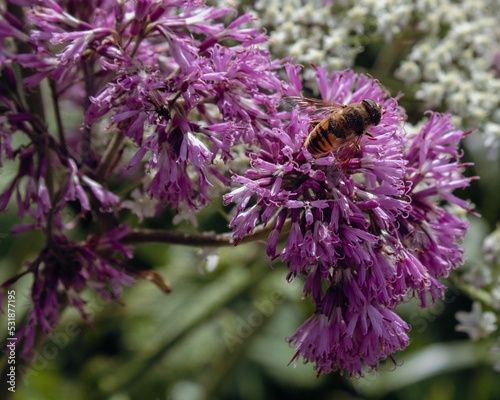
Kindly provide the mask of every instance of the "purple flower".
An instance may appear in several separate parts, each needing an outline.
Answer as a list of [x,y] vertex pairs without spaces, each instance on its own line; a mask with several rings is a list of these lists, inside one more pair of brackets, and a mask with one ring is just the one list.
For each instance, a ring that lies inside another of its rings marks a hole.
[[[35,261],[29,263],[26,271],[10,279],[1,286],[2,290],[27,273],[32,273],[34,277],[34,283],[31,289],[31,295],[33,306],[26,323],[17,334],[18,338],[24,340],[22,357],[29,358],[32,350],[36,327],[40,326],[45,333],[49,333],[58,321],[60,308],[61,296],[65,297],[69,306],[75,307],[88,322],[92,322],[84,309],[85,301],[81,296],[81,292],[86,288],[90,288],[104,298],[114,299],[120,296],[122,285],[131,285],[134,281],[131,275],[124,271],[123,261],[116,257],[112,256],[110,251],[118,251],[126,257],[131,257],[131,251],[119,244],[119,239],[129,231],[123,228],[118,228],[95,241],[76,243],[63,236],[53,236],[51,242],[44,248]],[[102,255],[109,251],[109,255]]]
[[[463,240],[468,224],[442,205],[443,199],[451,206],[470,211],[470,204],[452,194],[455,189],[466,187],[475,177],[470,178],[462,176],[462,171],[468,164],[460,163],[459,141],[470,132],[464,132],[454,127],[450,120],[452,116],[430,113],[428,122],[416,134],[410,134],[405,137],[405,158],[408,162],[405,178],[407,189],[406,193],[411,199],[411,212],[404,218],[399,218],[398,241],[403,244],[402,255],[405,265],[412,273],[404,279],[411,280],[411,287],[419,289],[422,306],[426,305],[425,292],[430,293],[433,301],[443,294],[444,287],[436,278],[447,277],[450,271],[463,263],[463,250],[459,244]],[[404,277],[399,276],[398,281]]]
[[[406,116],[394,98],[387,98],[387,93],[371,78],[348,71],[328,75],[323,68],[317,68],[317,78],[319,90],[324,100],[346,104],[371,99],[381,104],[384,110],[380,124],[368,130],[372,138],[362,137],[359,152],[341,168],[334,152],[315,160],[303,146],[310,129],[310,116],[291,111],[288,121],[283,120],[273,130],[261,133],[262,151],[250,154],[250,168],[244,174],[233,176],[233,181],[241,186],[224,197],[226,203],[237,202],[236,213],[231,222],[236,242],[254,231],[258,223],[270,230],[267,251],[271,258],[280,257],[289,267],[289,279],[300,274],[305,277],[304,291],[314,302],[317,311],[289,340],[306,362],[313,362],[319,374],[339,370],[355,376],[362,375],[364,367],[375,368],[379,362],[407,345],[409,326],[395,314],[394,308],[408,296],[419,296],[424,307],[427,293],[434,300],[443,294],[444,287],[438,280],[462,262],[459,243],[466,230],[466,224],[439,205],[442,198],[462,208],[469,205],[450,194],[454,189],[467,186],[470,180],[461,175],[457,145],[464,133],[451,126],[448,117],[434,114],[418,134],[406,136],[402,126]],[[301,89],[295,69],[288,67],[291,85],[287,90],[288,95],[298,95]],[[285,230],[289,233],[284,246],[278,250],[278,235]]]
[[[110,0],[100,2],[99,8],[71,7],[73,14],[53,0],[42,0],[26,11],[26,17],[33,28],[28,36],[20,37],[33,52],[15,55],[15,62],[35,72],[25,78],[23,84],[34,87],[47,76],[55,82],[61,96],[69,96],[84,108],[86,129],[90,131],[103,120],[132,140],[139,147],[132,159],[120,161],[122,166],[134,167],[146,157],[146,170],[154,177],[147,189],[151,196],[176,209],[197,210],[210,202],[208,190],[214,180],[229,183],[211,166],[219,156],[224,162],[232,158],[231,147],[241,139],[252,140],[257,131],[268,125],[269,116],[275,113],[279,95],[270,93],[278,92],[282,85],[274,70],[280,66],[280,62],[271,62],[268,53],[253,46],[266,40],[264,35],[255,28],[244,25],[253,18],[248,14],[237,17],[227,28],[216,20],[232,12],[230,8],[204,7],[200,1],[169,1],[161,2],[146,0],[122,3]],[[14,37],[22,26],[21,22],[4,23],[4,37]],[[95,156],[92,151],[80,162],[95,167]],[[220,43],[230,40],[236,45],[228,48]],[[79,99],[71,94],[80,92]]]
[[[3,9],[0,18],[0,105],[0,167],[5,159],[18,161],[17,176],[0,191],[0,211],[4,211],[13,198],[17,201],[17,215],[31,219],[13,227],[14,234],[37,228],[46,236],[45,248],[20,276],[29,273],[35,275],[32,290],[33,310],[23,331],[26,352],[30,352],[35,326],[40,324],[47,333],[57,321],[60,295],[64,290],[70,303],[84,313],[79,293],[85,285],[106,297],[105,285],[111,285],[110,293],[117,297],[121,283],[130,283],[125,265],[113,255],[118,251],[131,258],[131,250],[121,244],[123,236],[115,233],[121,224],[118,212],[125,202],[116,193],[126,193],[136,186],[158,206],[146,214],[153,217],[157,209],[171,207],[177,213],[173,222],[189,217],[195,222],[194,212],[213,201],[214,187],[228,187],[230,182],[228,168],[221,170],[216,167],[234,159],[234,145],[258,144],[263,133],[271,131],[284,84],[278,77],[281,61],[271,61],[268,52],[254,46],[265,41],[265,35],[247,24],[253,18],[248,14],[237,17],[227,27],[220,21],[235,10],[207,6],[200,0],[92,1],[84,7],[74,1],[38,0],[23,8],[18,0],[10,4],[23,18],[18,18]],[[54,126],[43,119],[39,83],[47,80],[56,122]],[[78,243],[70,239],[76,226],[94,239]],[[12,140],[14,135],[24,135],[23,140]],[[110,254],[103,257],[103,245]],[[103,244],[111,235],[116,238]],[[129,207],[134,212],[139,212],[137,207]]]
[[0,211],[5,211],[10,200],[14,193],[17,201],[18,214],[21,218],[28,214],[35,222],[33,227],[45,227],[45,216],[51,208],[51,204],[45,179],[46,167],[46,158],[41,158],[37,166],[35,163],[35,154],[33,149],[25,149],[19,152],[19,157],[20,161],[19,165],[18,174],[4,192],[0,196]]
[[326,313],[322,312],[316,313],[305,322],[288,341],[297,347],[297,352],[294,359],[301,355],[306,360],[314,360],[319,374],[339,371],[342,375],[346,371],[351,375],[362,375],[365,367],[376,368],[380,360],[384,359],[393,353],[406,347],[409,341],[407,334],[409,327],[394,311],[387,309],[380,310],[369,304],[365,304],[365,308],[351,312],[345,307],[336,306]]
[[[109,82],[90,96],[91,103],[85,114],[85,124],[90,127],[103,118],[110,118],[113,125],[139,146],[136,153],[129,161],[128,168],[136,167],[146,157],[146,169],[153,177],[147,189],[151,196],[176,209],[196,210],[210,203],[209,188],[214,180],[229,183],[211,166],[219,156],[224,161],[232,159],[231,146],[243,138],[247,141],[254,137],[256,131],[268,125],[269,115],[275,112],[279,97],[268,93],[278,91],[282,84],[273,71],[281,65],[277,62],[269,62],[269,53],[250,46],[265,39],[256,29],[240,27],[251,18],[245,15],[237,19],[226,28],[212,21],[228,13],[230,9],[199,8],[187,1],[181,13],[177,3],[166,3],[159,9],[156,2],[137,2],[137,8],[130,3],[130,12],[140,13],[130,32],[126,30],[123,35],[137,41],[134,58],[130,57],[130,50],[120,47],[111,33],[106,37],[103,25],[93,30],[92,42],[88,40],[88,26],[80,38],[100,51],[103,71],[109,74]],[[50,40],[64,43],[76,40],[75,34],[53,33]],[[233,47],[222,46],[220,42],[228,38],[242,43]],[[199,39],[185,33],[186,29],[198,33]]]

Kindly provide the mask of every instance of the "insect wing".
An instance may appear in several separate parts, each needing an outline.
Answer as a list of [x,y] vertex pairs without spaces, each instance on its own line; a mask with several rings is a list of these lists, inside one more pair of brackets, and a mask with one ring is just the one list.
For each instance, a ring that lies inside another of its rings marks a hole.
[[293,109],[310,113],[314,114],[321,113],[331,113],[337,110],[344,108],[345,106],[344,104],[326,101],[321,99],[308,98],[300,96],[287,96],[282,99],[282,104],[285,109],[289,111]]
[[360,142],[363,135],[357,135],[344,139],[337,139],[333,148],[335,156],[335,164],[341,169],[347,169],[351,161],[360,149]]

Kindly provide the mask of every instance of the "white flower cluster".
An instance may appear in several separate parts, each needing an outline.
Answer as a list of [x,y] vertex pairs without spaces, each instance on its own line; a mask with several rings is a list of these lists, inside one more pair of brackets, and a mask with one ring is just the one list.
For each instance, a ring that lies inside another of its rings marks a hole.
[[[497,0],[267,0],[245,1],[242,7],[257,13],[262,25],[268,32],[270,39],[269,48],[275,57],[293,56],[294,61],[308,67],[310,63],[323,65],[332,71],[354,66],[356,56],[362,52],[367,44],[384,40],[397,53],[401,53],[411,45],[410,52],[399,65],[395,75],[416,90],[416,97],[430,107],[452,112],[460,117],[455,123],[462,123],[465,128],[478,127],[485,132],[485,145],[493,151],[500,147],[500,8]],[[382,55],[376,62],[388,70],[393,69],[392,60],[385,60]],[[304,75],[306,81],[313,76],[312,70],[306,68]],[[230,0],[216,0],[221,5],[235,3]],[[397,54],[395,58],[399,58],[404,54]]]
[[357,55],[363,51],[363,44],[370,42],[378,35],[383,36],[388,42],[405,27],[409,24],[412,15],[413,5],[411,1],[405,0],[362,0],[358,1],[350,0],[333,1],[323,0],[257,0],[254,7],[262,21],[262,25],[268,30],[271,42],[271,51],[276,55],[285,57],[291,55],[296,62],[306,65],[310,63],[321,64],[332,70],[337,70],[352,66]]
[[500,71],[497,64],[500,53],[500,9],[497,0],[462,0],[455,2],[445,0],[438,3],[433,9],[431,18],[421,19],[418,28],[425,34],[413,47],[410,53],[400,66],[395,75],[409,83],[417,83],[419,88],[416,94],[417,98],[423,100],[430,107],[441,107],[458,115],[464,125],[481,127],[486,136],[485,143],[487,147],[496,152],[500,143]]
[[330,69],[341,69],[351,64],[356,54],[361,50],[355,46],[350,46],[348,42],[348,27],[339,23],[337,17],[329,15],[330,6],[323,6],[320,0],[305,2],[298,0],[283,1],[279,0],[258,0],[255,5],[264,26],[269,32],[272,53],[281,56],[292,56],[295,62],[305,64],[326,62],[326,66]]

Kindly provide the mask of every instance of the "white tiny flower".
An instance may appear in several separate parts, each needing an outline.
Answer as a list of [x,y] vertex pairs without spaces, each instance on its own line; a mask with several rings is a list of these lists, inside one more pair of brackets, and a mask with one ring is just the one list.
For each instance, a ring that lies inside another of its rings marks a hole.
[[375,9],[375,8],[379,3],[379,1],[377,0],[364,0],[363,2],[366,7],[371,10]]
[[429,83],[425,82],[427,83],[422,84],[421,89],[415,94],[418,99],[426,100],[430,106],[439,106],[443,99],[444,95],[445,88],[441,85],[437,83]]
[[443,22],[452,26],[456,23],[460,23],[467,20],[466,5],[456,4],[452,7],[448,7],[442,15]]
[[398,17],[395,13],[387,11],[379,14],[377,22],[378,24],[377,31],[383,35],[386,42],[390,42],[395,34],[400,33],[400,28],[398,24]]
[[159,202],[157,199],[153,199],[147,194],[143,193],[138,189],[134,189],[131,194],[131,198],[134,200],[126,200],[122,203],[124,207],[129,209],[138,216],[139,222],[143,222],[144,218],[148,218],[156,216],[156,209]]
[[457,115],[452,115],[451,120],[451,124],[452,122],[453,126],[462,126],[464,122],[463,118]]
[[426,60],[428,60],[433,53],[433,49],[437,44],[437,40],[428,40],[423,42],[422,42],[414,47],[409,57],[409,59],[413,60],[420,63]]
[[455,39],[453,40],[461,41],[458,43],[466,42],[468,41],[473,33],[474,28],[473,25],[468,22],[465,22],[461,23],[456,23],[452,25],[452,27],[450,31],[450,38]]
[[494,309],[499,310],[500,310],[500,285],[497,285],[492,289],[490,293],[491,295],[491,304]]
[[219,257],[215,249],[211,248],[204,248],[199,251],[198,256],[199,256],[198,269],[200,273],[210,273],[214,271],[218,267],[219,263]]
[[286,46],[282,46],[287,43],[288,37],[287,38],[287,33],[283,31],[273,31],[269,36],[270,41],[274,46],[278,46],[278,49],[284,48],[282,49],[289,48]]
[[418,22],[418,26],[419,30],[428,32],[433,35],[436,35],[439,31],[441,20],[440,22],[440,17],[437,13],[431,12],[426,17],[426,18]]
[[282,24],[284,21],[284,17],[280,10],[277,6],[273,5],[268,5],[270,6],[266,8],[266,16],[265,23],[275,25]]
[[[483,247],[484,259],[488,262],[496,266],[500,266],[500,225],[495,230],[484,239],[483,243]],[[500,126],[499,128],[499,135],[500,133]]]
[[443,75],[440,73],[442,72],[441,65],[438,61],[430,61],[424,65],[423,72],[424,77],[429,80],[435,80],[439,75]]
[[456,331],[467,333],[473,342],[474,341],[488,336],[497,329],[496,320],[496,315],[492,312],[489,311],[483,312],[481,304],[478,302],[474,302],[472,306],[471,312],[460,311],[455,314],[456,318],[460,323],[455,327]]
[[490,284],[493,280],[491,269],[486,266],[482,265],[477,265],[468,270],[462,277],[465,282],[469,283],[478,288],[484,287]]
[[437,47],[433,50],[433,58],[438,61],[442,65],[446,65],[451,63],[453,59],[453,55],[457,53],[459,44],[451,42],[452,41],[442,40]]
[[448,92],[452,92],[455,93],[458,88],[460,88],[461,85],[464,80],[464,78],[463,74],[462,74],[457,71],[453,70],[454,71],[449,71],[445,73],[442,73],[438,75],[440,82],[448,88]]
[[255,10],[259,11],[261,10],[265,10],[269,8],[270,6],[267,1],[263,0],[257,0],[254,4]]
[[192,209],[188,208],[184,203],[180,203],[177,210],[177,214],[173,217],[172,222],[175,225],[177,225],[184,221],[189,221],[194,227],[198,227],[198,221],[196,217],[195,213],[193,213]]
[[289,48],[290,55],[294,57],[300,57],[305,53],[308,46],[307,45],[307,41],[305,40],[297,40],[296,42],[292,44]]
[[456,112],[464,112],[468,103],[468,99],[466,94],[462,91],[455,91],[457,92],[451,94],[448,98],[448,103],[451,109]]
[[346,30],[340,29],[333,29],[328,32],[328,35],[325,35],[322,40],[323,44],[323,48],[326,50],[335,50],[340,48],[344,46],[345,42],[344,38],[347,34]]
[[417,0],[416,3],[416,9],[420,12],[424,14],[431,13],[435,12],[436,4],[437,3],[433,0]]
[[296,23],[291,20],[288,20],[282,24],[281,29],[287,36],[289,38],[295,38],[299,35],[296,34],[299,32],[299,28]]
[[307,59],[311,62],[316,64],[320,64],[325,58],[325,52],[321,50],[315,49],[311,49],[311,48],[307,50],[306,55]]
[[489,115],[488,110],[487,110],[483,107],[471,105],[470,110],[470,116],[476,119],[477,120],[483,120],[487,119],[488,115]]
[[472,41],[473,47],[475,51],[479,54],[483,54],[488,52],[492,45],[492,40],[491,36],[490,36],[485,33],[480,33],[482,34],[477,34],[473,36]]
[[350,28],[354,30],[357,34],[362,34],[364,31],[368,9],[360,5],[356,5],[350,9],[347,13],[347,20]]
[[396,76],[400,79],[404,80],[407,83],[413,83],[421,79],[421,73],[420,68],[416,62],[411,60],[405,60],[401,65],[397,71]]
[[351,63],[351,60],[338,57],[329,57],[327,60],[327,67],[332,70],[341,70],[351,66],[350,61]]
[[302,20],[308,21],[311,23],[322,23],[325,16],[320,13],[319,13],[317,8],[314,4],[310,3],[306,3],[306,5],[302,8],[302,12],[300,16]]
[[300,8],[298,9],[290,4],[286,4],[282,9],[282,14],[287,21],[291,21],[295,18],[294,17],[298,15],[298,13],[301,13],[301,9]]

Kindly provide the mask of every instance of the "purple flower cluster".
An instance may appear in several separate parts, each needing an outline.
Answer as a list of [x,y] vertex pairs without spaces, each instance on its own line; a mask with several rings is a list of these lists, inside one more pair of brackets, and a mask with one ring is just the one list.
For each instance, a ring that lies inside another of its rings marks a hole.
[[[103,297],[116,298],[139,272],[130,270],[124,260],[132,257],[132,249],[124,245],[131,228],[121,222],[119,211],[124,206],[144,220],[134,203],[144,192],[155,205],[146,211],[149,217],[161,206],[175,209],[178,221],[210,203],[217,186],[231,185],[226,165],[235,160],[231,167],[235,189],[223,197],[226,204],[237,203],[231,225],[235,244],[264,225],[268,231],[267,256],[282,259],[289,267],[289,278],[305,277],[304,291],[313,301],[317,311],[288,340],[298,348],[295,356],[314,363],[319,374],[337,370],[357,376],[407,345],[409,326],[394,312],[396,306],[410,296],[418,296],[423,306],[441,296],[445,287],[438,281],[463,261],[459,244],[467,225],[442,206],[442,200],[465,209],[469,205],[452,194],[453,190],[467,186],[470,179],[462,177],[457,145],[464,133],[452,126],[449,116],[433,114],[417,134],[408,134],[403,128],[405,113],[373,78],[348,71],[329,74],[322,68],[316,68],[318,86],[322,99],[348,105],[370,98],[383,106],[382,121],[362,138],[355,156],[340,164],[334,152],[316,159],[303,147],[314,117],[298,110],[280,111],[281,97],[302,95],[298,66],[271,60],[269,53],[257,46],[267,38],[250,24],[252,17],[245,13],[226,26],[220,21],[234,10],[208,7],[200,0],[92,1],[85,7],[73,0],[10,1],[0,16],[0,168],[5,161],[17,166],[17,174],[0,193],[0,212],[17,202],[18,217],[26,219],[12,229],[17,233],[37,228],[46,240],[39,255],[23,271],[0,286],[2,290],[28,273],[35,277],[31,293],[33,308],[20,334],[25,340],[24,354],[29,354],[37,325],[48,333],[57,322],[61,295],[85,317],[82,290],[88,286]],[[251,167],[240,173],[242,147],[246,148]],[[43,105],[41,91],[51,100],[51,106]],[[278,240],[284,232],[289,235],[282,246]]]
[[[176,209],[187,209],[190,213],[210,203],[209,189],[212,179],[229,182],[212,166],[218,157],[225,161],[232,159],[231,148],[242,137],[252,141],[259,124],[263,124],[278,103],[279,94],[270,95],[265,93],[276,93],[281,85],[273,70],[281,64],[270,62],[268,54],[253,45],[266,40],[257,30],[243,27],[251,18],[248,14],[238,18],[226,27],[213,21],[231,12],[229,8],[200,7],[198,2],[165,2],[160,8],[157,2],[139,1],[132,11],[138,13],[129,28],[121,28],[121,41],[130,44],[128,49],[121,43],[110,43],[109,34],[105,39],[107,48],[102,67],[114,77],[91,99],[92,103],[86,112],[85,123],[90,126],[111,113],[111,122],[138,146],[136,153],[129,161],[128,168],[134,167],[147,156],[146,170],[153,177],[146,190],[153,197]],[[219,44],[229,39],[239,41],[238,45],[227,47]]]
[[113,250],[120,249],[126,257],[131,257],[131,251],[118,243],[128,229],[120,227],[102,236],[93,243],[76,243],[61,235],[53,235],[50,244],[45,247],[34,261],[29,264],[26,271],[4,283],[4,287],[12,284],[27,273],[33,274],[34,282],[31,291],[31,297],[33,308],[29,315],[26,323],[18,333],[18,338],[24,338],[22,357],[30,358],[35,338],[36,327],[40,327],[48,335],[59,319],[61,292],[65,295],[68,305],[77,309],[84,319],[91,323],[90,319],[84,308],[86,302],[81,298],[80,293],[84,288],[89,288],[102,297],[109,299],[115,299],[121,295],[123,285],[131,285],[135,279],[131,277],[122,261],[111,254]]
[[[253,232],[259,223],[270,231],[267,246],[268,256],[281,259],[290,267],[289,279],[299,275],[305,278],[304,291],[314,302],[316,312],[287,340],[297,348],[296,358],[300,356],[307,362],[313,362],[319,374],[338,371],[354,376],[362,376],[364,368],[375,368],[380,361],[407,346],[409,326],[395,313],[395,307],[410,296],[419,296],[423,307],[429,294],[432,301],[443,295],[444,286],[437,280],[462,263],[462,251],[458,245],[468,225],[441,206],[442,199],[466,209],[467,203],[450,194],[454,189],[467,186],[470,180],[461,175],[457,145],[464,133],[451,125],[449,116],[433,114],[417,135],[406,134],[403,128],[405,114],[394,98],[390,98],[374,79],[348,71],[330,74],[317,67],[317,80],[321,97],[326,101],[348,104],[370,98],[381,104],[384,111],[380,124],[368,130],[375,140],[363,136],[358,153],[342,168],[338,168],[334,153],[318,159],[313,158],[303,146],[312,116],[292,110],[289,120],[261,138],[268,143],[261,151],[250,154],[251,169],[232,178],[240,187],[224,196],[226,203],[237,202],[236,213],[231,223],[236,241]],[[288,67],[291,85],[286,95],[297,95],[301,89],[296,68]],[[278,236],[285,231],[289,232],[285,243],[278,251]]]
[[[267,38],[255,28],[248,27],[252,19],[249,13],[236,18],[227,26],[220,19],[233,13],[233,9],[208,7],[200,0],[91,1],[82,7],[80,2],[47,0],[29,1],[13,0],[0,12],[0,164],[6,160],[18,165],[17,175],[0,193],[0,212],[17,203],[17,213],[24,221],[13,228],[14,234],[35,228],[43,232],[47,240],[36,260],[29,263],[26,270],[3,284],[2,289],[29,272],[35,277],[32,293],[34,307],[22,332],[28,352],[31,347],[35,327],[39,324],[48,332],[56,322],[61,292],[65,294],[69,304],[83,312],[84,301],[78,297],[85,285],[104,296],[118,297],[121,284],[131,284],[131,271],[126,271],[122,259],[131,257],[131,252],[120,243],[128,228],[122,225],[118,212],[125,202],[108,188],[110,177],[126,188],[139,188],[159,204],[176,210],[180,216],[191,214],[210,202],[209,189],[216,181],[228,185],[231,180],[214,166],[232,159],[234,144],[257,142],[257,133],[267,129],[279,103],[282,84],[275,71],[282,65],[256,46]],[[47,93],[53,102],[44,108],[40,88],[43,80],[49,82]],[[84,220],[83,232],[90,236],[82,240],[80,231],[72,229]],[[47,126],[54,113],[55,126]],[[12,139],[23,134],[24,140]],[[140,208],[129,206],[132,213]]]

